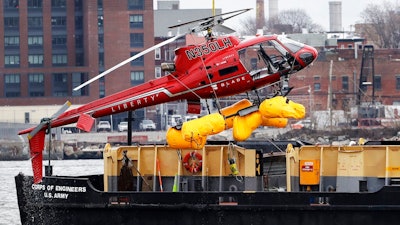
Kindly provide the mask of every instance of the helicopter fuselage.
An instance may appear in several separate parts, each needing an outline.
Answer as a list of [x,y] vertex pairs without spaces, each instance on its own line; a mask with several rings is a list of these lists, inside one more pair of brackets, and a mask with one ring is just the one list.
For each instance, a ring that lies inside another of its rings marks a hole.
[[[215,98],[230,96],[249,91],[280,82],[282,78],[286,79],[289,75],[306,67],[317,58],[317,51],[312,47],[290,40],[290,46],[295,45],[294,51],[284,44],[287,39],[274,35],[272,36],[259,36],[243,41],[234,36],[216,38],[197,45],[186,46],[175,50],[174,71],[164,76],[130,88],[63,113],[58,118],[53,120],[51,126],[55,127],[77,122],[81,114],[88,114],[95,118],[137,109],[172,101],[184,99],[191,101],[200,101],[200,99]],[[19,132],[20,134],[29,133],[30,129]]]

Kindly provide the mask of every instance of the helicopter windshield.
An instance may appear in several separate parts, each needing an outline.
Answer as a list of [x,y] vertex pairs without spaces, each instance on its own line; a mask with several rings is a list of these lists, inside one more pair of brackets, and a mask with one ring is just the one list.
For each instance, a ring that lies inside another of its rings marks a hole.
[[278,40],[289,49],[292,53],[296,53],[298,51],[305,46],[304,45],[304,44],[297,42],[282,36],[278,36]]
[[287,62],[287,56],[291,54],[278,42],[274,40],[270,40],[265,42],[259,43],[244,49],[239,50],[240,59],[247,70],[251,74],[257,73],[261,71],[266,71],[270,74],[274,73],[282,69],[289,68],[291,67]]

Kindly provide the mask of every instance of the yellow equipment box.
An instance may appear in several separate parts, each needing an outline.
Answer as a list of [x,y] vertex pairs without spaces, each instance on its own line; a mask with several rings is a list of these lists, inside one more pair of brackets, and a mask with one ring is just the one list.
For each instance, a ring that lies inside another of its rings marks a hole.
[[300,160],[300,185],[318,185],[320,181],[320,165],[319,160]]

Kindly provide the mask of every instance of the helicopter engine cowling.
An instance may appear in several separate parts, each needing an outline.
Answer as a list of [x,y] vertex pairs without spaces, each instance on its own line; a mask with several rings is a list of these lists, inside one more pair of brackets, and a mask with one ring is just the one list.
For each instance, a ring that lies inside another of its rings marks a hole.
[[161,63],[161,67],[162,71],[175,71],[175,64],[173,63]]

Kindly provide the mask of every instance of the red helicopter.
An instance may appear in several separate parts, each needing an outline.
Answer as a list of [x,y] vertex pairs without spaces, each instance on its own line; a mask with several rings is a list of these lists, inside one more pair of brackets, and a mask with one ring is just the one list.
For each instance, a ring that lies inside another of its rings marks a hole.
[[[200,99],[218,98],[256,90],[265,86],[274,85],[282,88],[282,83],[290,78],[290,75],[310,65],[317,57],[318,53],[314,48],[278,35],[265,36],[261,35],[243,40],[235,36],[229,36],[215,37],[212,32],[212,28],[221,25],[225,20],[246,12],[251,9],[243,9],[177,25],[170,28],[198,22],[199,24],[188,32],[192,34],[205,31],[205,38],[203,43],[183,47],[176,49],[174,63],[167,63],[162,65],[162,70],[171,72],[168,75],[161,77],[94,101],[72,110],[66,111],[71,103],[68,102],[50,118],[44,118],[39,125],[19,132],[19,134],[28,134],[35,182],[39,182],[42,177],[42,152],[44,148],[44,142],[45,134],[53,127],[57,127],[77,122],[77,127],[86,131],[90,131],[95,119],[101,117],[177,100],[186,99],[188,103],[188,113],[200,113]],[[172,42],[186,35],[181,34],[154,46],[118,64],[75,88],[77,90],[104,76],[114,70],[162,46]],[[223,16],[227,16],[224,20]]]

